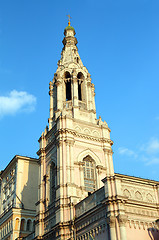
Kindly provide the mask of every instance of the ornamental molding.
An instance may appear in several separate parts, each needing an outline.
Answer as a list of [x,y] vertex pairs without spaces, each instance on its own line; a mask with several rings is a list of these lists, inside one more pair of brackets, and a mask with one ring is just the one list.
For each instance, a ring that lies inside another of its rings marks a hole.
[[156,222],[152,221],[148,221],[137,219],[129,219],[127,220],[129,228],[139,229],[142,230],[152,229],[152,228],[157,231],[157,226]]
[[75,130],[63,128],[64,129],[59,129],[55,134],[56,137],[61,134],[65,134],[68,133],[73,135],[77,137],[83,138],[88,140],[104,143],[110,143],[108,144],[113,145],[113,141],[107,138],[101,138],[97,137],[89,136],[85,134],[77,133]]
[[67,146],[70,145],[68,146],[73,146],[75,142],[75,141],[70,139],[67,139],[63,141],[66,143],[66,147]]
[[122,184],[122,189],[123,195],[127,197],[129,199],[135,200],[137,201],[146,202],[152,204],[154,204],[156,201],[154,193],[154,191],[149,188],[145,188],[140,186],[134,185],[131,186],[129,185]]
[[125,226],[126,223],[128,219],[129,218],[125,215],[118,215],[117,220],[118,218],[119,226]]
[[96,165],[101,165],[101,160],[96,153],[95,153],[90,149],[85,149],[84,151],[80,152],[78,156],[77,157],[77,162],[79,163],[83,162],[83,159],[88,156],[89,156],[95,161]]
[[149,208],[146,204],[146,207],[141,205],[137,206],[136,204],[132,204],[130,205],[129,203],[125,205],[128,205],[126,206],[125,206],[125,210],[128,214],[135,215],[139,215],[145,218],[145,216],[148,217],[156,218],[156,219],[158,218],[158,214],[156,206],[154,207],[156,208]]
[[103,148],[104,153],[111,154],[112,155],[113,154],[113,150],[110,148]]
[[[106,224],[104,223],[102,224],[101,224],[98,226],[93,228],[85,233],[81,235],[79,233],[79,236],[75,239],[80,240],[91,239],[95,239],[95,236],[99,234],[101,234],[101,233],[106,231]],[[80,233],[80,227],[78,227],[77,230],[77,236],[79,231]]]

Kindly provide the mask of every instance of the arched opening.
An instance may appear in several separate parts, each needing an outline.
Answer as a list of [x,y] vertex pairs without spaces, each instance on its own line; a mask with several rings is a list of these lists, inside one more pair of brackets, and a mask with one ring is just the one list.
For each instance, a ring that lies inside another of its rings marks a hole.
[[25,229],[24,230],[25,226],[25,219],[23,219],[21,220],[20,231],[24,231]]
[[84,176],[84,182],[85,190],[90,193],[94,191],[95,191],[96,187],[96,178],[95,167],[95,163],[93,159],[88,155],[88,156],[83,159],[84,165],[83,164]]
[[71,88],[71,76],[69,72],[65,72],[65,77],[66,91],[66,101],[68,101],[72,99]]
[[15,230],[19,230],[19,219],[17,218],[15,222]]
[[82,73],[80,71],[77,76],[78,82],[78,100],[83,101],[83,96],[82,95],[83,91],[83,87],[82,84],[83,86],[83,81],[84,77]]
[[30,219],[27,221],[27,225],[26,230],[28,231],[32,231],[32,221]]

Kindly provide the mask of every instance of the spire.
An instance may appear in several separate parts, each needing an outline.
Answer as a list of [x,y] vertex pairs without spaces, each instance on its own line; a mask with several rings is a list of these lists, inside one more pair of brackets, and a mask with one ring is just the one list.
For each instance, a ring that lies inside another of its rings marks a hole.
[[67,67],[65,66],[71,63],[75,63],[74,64],[78,65],[78,67],[83,67],[83,64],[78,53],[77,43],[78,43],[76,38],[75,35],[75,30],[71,25],[70,20],[70,16],[68,15],[69,16],[68,25],[64,30],[64,37],[63,42],[62,40],[64,46],[61,53],[61,58],[59,62],[58,61],[58,66],[60,66],[61,65]]
[[69,15],[68,25],[64,31],[64,37],[63,42],[64,46],[61,53],[61,58],[58,62],[58,67],[55,74],[54,73],[54,78],[52,83],[50,83],[50,92],[49,90],[50,98],[50,108],[49,129],[51,129],[53,125],[53,121],[57,119],[61,115],[69,115],[75,118],[89,122],[96,123],[96,112],[95,101],[94,84],[91,83],[90,75],[87,69],[83,64],[79,55],[77,46],[77,40],[75,36],[75,29],[71,26],[70,19]]

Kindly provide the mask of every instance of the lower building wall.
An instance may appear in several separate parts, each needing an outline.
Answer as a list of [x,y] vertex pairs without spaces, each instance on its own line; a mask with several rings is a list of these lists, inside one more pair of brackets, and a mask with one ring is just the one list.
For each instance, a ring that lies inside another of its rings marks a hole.
[[127,240],[135,240],[133,239],[138,240],[159,240],[159,231],[155,229],[151,228],[149,228],[145,227],[145,229],[141,228],[140,230],[137,226],[136,230],[134,227],[129,228],[131,227],[127,227]]

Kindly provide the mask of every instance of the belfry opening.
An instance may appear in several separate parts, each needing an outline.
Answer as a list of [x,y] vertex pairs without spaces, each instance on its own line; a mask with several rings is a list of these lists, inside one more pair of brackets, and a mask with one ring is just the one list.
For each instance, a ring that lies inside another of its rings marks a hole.
[[82,97],[82,85],[84,76],[83,75],[80,71],[77,76],[78,82],[78,100],[82,101],[83,100]]
[[69,72],[66,72],[65,74],[66,88],[66,101],[70,101],[72,99],[71,88],[71,76]]

